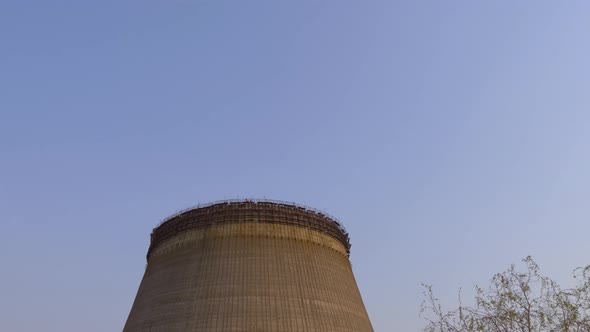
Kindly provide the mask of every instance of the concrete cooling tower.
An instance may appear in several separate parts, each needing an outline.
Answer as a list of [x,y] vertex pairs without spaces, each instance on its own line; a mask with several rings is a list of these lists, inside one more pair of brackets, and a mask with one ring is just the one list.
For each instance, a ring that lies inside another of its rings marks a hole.
[[186,210],[168,218],[153,230],[147,257],[147,267],[123,331],[134,332],[206,331],[211,332],[240,331],[343,331],[360,332],[373,330],[354,277],[349,259],[350,246],[348,234],[338,221],[319,211],[285,202],[242,200],[221,202]]

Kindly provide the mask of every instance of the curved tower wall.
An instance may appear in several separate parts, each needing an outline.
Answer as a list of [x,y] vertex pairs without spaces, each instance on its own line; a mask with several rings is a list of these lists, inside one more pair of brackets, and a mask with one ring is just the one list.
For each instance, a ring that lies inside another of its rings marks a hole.
[[353,274],[348,257],[349,248],[348,237],[342,227],[329,217],[300,207],[278,203],[244,201],[236,203],[223,203],[189,211],[169,219],[153,231],[147,267],[123,332],[150,331],[373,331]]

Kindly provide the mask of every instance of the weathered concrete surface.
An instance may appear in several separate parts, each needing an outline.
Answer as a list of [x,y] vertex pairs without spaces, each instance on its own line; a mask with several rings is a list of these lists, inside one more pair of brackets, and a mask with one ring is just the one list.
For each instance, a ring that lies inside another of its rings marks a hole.
[[373,331],[352,272],[345,245],[340,241],[320,231],[294,225],[261,223],[222,223],[181,231],[152,247],[147,268],[123,332],[150,331],[347,331],[355,332]]

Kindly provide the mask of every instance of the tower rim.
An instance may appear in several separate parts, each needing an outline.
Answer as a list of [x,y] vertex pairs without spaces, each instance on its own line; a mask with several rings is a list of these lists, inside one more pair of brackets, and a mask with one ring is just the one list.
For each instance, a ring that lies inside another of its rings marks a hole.
[[[256,221],[253,223],[276,223],[309,228],[325,233],[340,241],[344,246],[348,254],[350,254],[350,240],[349,235],[345,228],[339,220],[324,211],[301,204],[286,201],[267,199],[232,199],[215,201],[196,205],[179,211],[161,220],[153,230],[150,237],[150,245],[147,256],[148,262],[151,251],[163,241],[172,236],[189,229],[219,224],[219,221],[212,221],[206,218],[202,218],[202,214],[207,213],[210,211],[245,210],[252,208],[262,210],[266,208],[271,211],[273,208],[280,209],[284,213],[292,214],[296,218],[288,218],[282,221],[274,221],[270,219],[263,221]],[[235,220],[228,220],[229,223],[246,223],[245,221]],[[306,216],[310,218],[298,218]]]

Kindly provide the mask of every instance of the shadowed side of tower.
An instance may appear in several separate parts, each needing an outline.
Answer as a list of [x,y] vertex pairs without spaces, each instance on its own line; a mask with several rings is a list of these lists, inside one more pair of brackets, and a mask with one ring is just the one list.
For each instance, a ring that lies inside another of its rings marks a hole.
[[153,231],[149,250],[147,267],[123,332],[150,331],[368,331],[373,331],[352,271],[348,256],[350,246],[347,234],[339,223],[322,213],[294,205],[273,202],[242,201],[219,203],[181,213],[168,219]]

